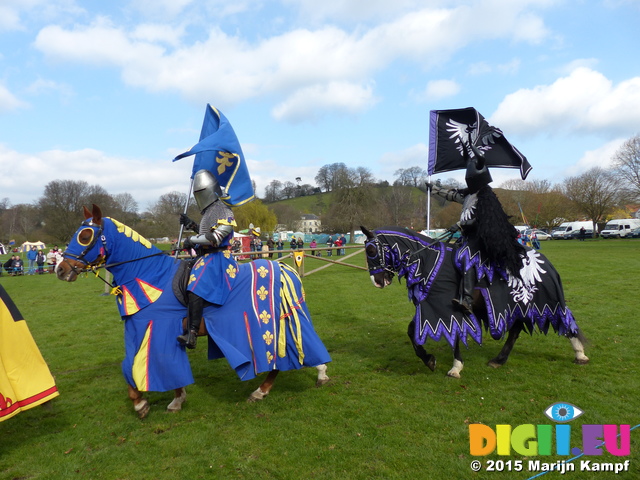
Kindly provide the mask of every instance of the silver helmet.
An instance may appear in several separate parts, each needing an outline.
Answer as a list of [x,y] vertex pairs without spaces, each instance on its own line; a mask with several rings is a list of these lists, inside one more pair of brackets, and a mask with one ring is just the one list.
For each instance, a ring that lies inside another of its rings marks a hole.
[[193,187],[194,193],[194,197],[201,212],[202,212],[209,206],[215,202],[222,194],[221,188],[216,179],[208,170],[203,169],[195,173]]

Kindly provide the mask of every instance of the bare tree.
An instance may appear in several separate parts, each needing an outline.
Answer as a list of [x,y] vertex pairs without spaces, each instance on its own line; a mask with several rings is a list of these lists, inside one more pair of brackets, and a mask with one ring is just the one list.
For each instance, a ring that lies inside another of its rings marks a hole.
[[282,190],[282,195],[287,199],[296,197],[296,192],[297,188],[295,184],[294,183],[290,181],[286,181],[283,185]]
[[397,178],[394,184],[405,186],[410,186],[420,188],[424,187],[425,180],[427,177],[427,172],[422,168],[417,166],[413,166],[405,169],[402,168],[397,170],[394,174]]
[[281,199],[282,195],[282,188],[283,186],[281,181],[273,179],[265,189],[265,202],[275,202]]
[[634,202],[640,199],[640,135],[636,135],[623,144],[614,155],[612,165],[614,174],[618,179],[622,181],[625,186],[624,190]]
[[[140,233],[150,237],[178,237],[178,233],[180,229],[179,218],[180,214],[184,212],[184,208],[187,201],[187,194],[181,192],[174,191],[161,195],[158,201],[150,207],[149,218],[146,225],[141,226]],[[191,197],[189,200],[188,215],[198,223],[199,217],[195,203]]]
[[[55,239],[66,242],[70,239],[82,220],[82,206],[86,204],[90,194],[97,193],[86,181],[62,180],[54,180],[45,186],[44,195],[37,201],[45,223],[45,231]],[[93,196],[94,200],[98,198],[98,194]]]
[[581,213],[593,221],[594,225],[593,230],[596,231],[596,224],[603,221],[605,217],[616,205],[619,198],[619,190],[618,183],[615,176],[611,171],[603,169],[599,167],[595,167],[582,174],[577,176],[567,178],[564,183],[564,190],[565,194],[576,206]]

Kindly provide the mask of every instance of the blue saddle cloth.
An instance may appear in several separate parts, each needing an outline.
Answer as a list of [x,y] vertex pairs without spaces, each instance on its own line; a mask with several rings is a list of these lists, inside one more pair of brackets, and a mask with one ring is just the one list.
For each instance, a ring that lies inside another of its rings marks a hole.
[[261,373],[273,370],[289,370],[315,366],[332,361],[330,355],[314,329],[306,303],[301,282],[296,272],[285,264],[266,260],[259,260],[239,265],[232,289],[224,305],[212,305],[205,308],[204,316],[209,337],[209,359],[225,357],[240,379],[249,380]]

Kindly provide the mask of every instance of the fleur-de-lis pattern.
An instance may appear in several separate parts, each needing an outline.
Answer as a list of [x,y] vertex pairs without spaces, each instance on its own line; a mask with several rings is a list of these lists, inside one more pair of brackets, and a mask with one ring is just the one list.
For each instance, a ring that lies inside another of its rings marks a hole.
[[274,335],[269,331],[267,330],[263,335],[262,337],[267,345],[271,345],[272,344],[274,339]]
[[259,317],[261,321],[265,324],[268,324],[270,321],[272,317],[266,310],[264,310],[260,313]]
[[257,273],[259,274],[261,278],[265,278],[268,274],[268,270],[263,266],[261,266],[258,270],[257,268]]
[[236,269],[233,265],[229,265],[227,268],[226,272],[229,277],[233,279],[234,278],[236,277],[237,273],[237,267]]
[[269,293],[269,291],[263,286],[261,286],[256,292],[257,296],[261,299],[259,300],[265,300],[267,297]]

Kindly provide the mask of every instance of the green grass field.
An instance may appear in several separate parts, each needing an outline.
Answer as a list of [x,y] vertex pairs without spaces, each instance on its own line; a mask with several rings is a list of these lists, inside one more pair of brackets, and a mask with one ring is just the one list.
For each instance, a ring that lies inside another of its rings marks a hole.
[[[307,299],[316,328],[332,356],[328,372],[333,381],[321,388],[315,388],[315,369],[281,373],[270,395],[262,403],[250,404],[245,400],[262,379],[241,383],[224,360],[206,361],[205,341],[189,354],[197,384],[188,387],[188,399],[181,413],[165,413],[173,393],[150,393],[151,411],[147,419],[139,420],[133,411],[120,370],[123,353],[123,330],[113,297],[103,296],[103,282],[89,276],[70,285],[56,280],[55,275],[4,277],[0,280],[26,318],[30,329],[55,378],[60,392],[49,408],[37,407],[0,423],[0,479],[243,479],[247,478],[278,479],[528,479],[541,472],[527,471],[527,460],[554,462],[571,458],[555,456],[525,458],[519,455],[476,457],[470,456],[468,424],[554,424],[542,412],[557,401],[571,402],[585,412],[572,423],[572,447],[581,447],[581,424],[640,424],[638,365],[639,340],[635,330],[640,240],[613,241],[544,241],[542,252],[548,256],[562,276],[568,304],[591,343],[585,349],[592,362],[585,366],[574,365],[570,342],[553,334],[522,335],[505,367],[491,370],[485,363],[497,353],[503,343],[488,339],[482,347],[472,343],[463,352],[465,366],[460,381],[445,376],[452,363],[451,349],[444,342],[426,345],[438,358],[436,373],[430,372],[414,354],[405,331],[414,311],[403,283],[379,291],[371,285],[367,272],[334,266],[304,278]],[[569,472],[561,477],[579,479],[640,478],[640,429],[632,431],[630,457],[587,457],[593,461],[631,461],[631,471],[615,475],[610,472]],[[472,472],[469,464],[477,458],[486,466],[488,460],[524,460],[524,471]],[[309,258],[307,271],[323,264]],[[549,473],[538,478],[559,479],[560,473]],[[364,258],[359,255],[352,260],[363,266]]]

